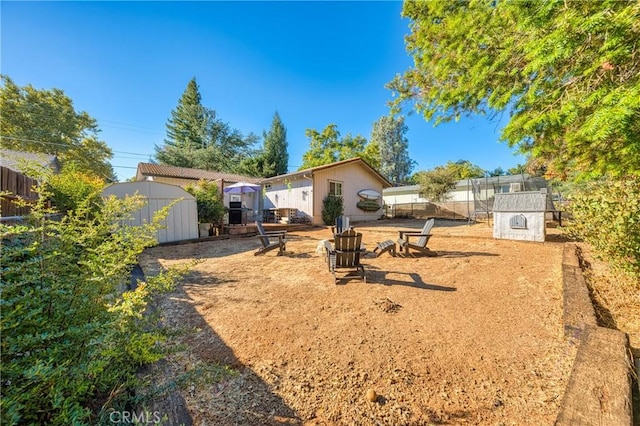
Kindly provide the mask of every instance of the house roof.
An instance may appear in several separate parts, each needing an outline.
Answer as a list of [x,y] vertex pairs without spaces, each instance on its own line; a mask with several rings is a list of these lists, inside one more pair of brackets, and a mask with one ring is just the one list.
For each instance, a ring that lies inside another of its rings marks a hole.
[[535,191],[529,191],[525,192],[501,193],[496,194],[493,207],[493,212],[536,212],[555,211],[555,209],[548,193]]
[[260,183],[269,183],[288,178],[309,174],[313,174],[319,171],[353,163],[354,164],[360,163],[374,175],[383,183],[383,188],[387,188],[393,186],[390,182],[376,170],[365,161],[359,157],[353,158],[319,166],[297,171],[292,173],[286,174],[260,180]]
[[228,182],[240,182],[259,183],[259,178],[252,177],[236,174],[221,172],[217,172],[198,169],[170,166],[148,163],[138,163],[137,173],[143,176],[153,176],[179,178],[184,179],[216,181],[222,179]]
[[56,156],[50,154],[30,152],[17,151],[6,149],[0,149],[0,165],[8,168],[14,171],[21,173],[23,172],[23,163],[34,163],[44,167],[49,167],[57,174],[60,170],[60,165]]

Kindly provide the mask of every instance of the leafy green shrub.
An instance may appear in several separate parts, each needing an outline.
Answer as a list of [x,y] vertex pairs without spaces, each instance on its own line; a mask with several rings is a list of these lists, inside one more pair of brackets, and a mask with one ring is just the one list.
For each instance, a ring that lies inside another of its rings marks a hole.
[[79,198],[77,205],[58,221],[43,219],[50,211],[44,207],[44,199],[50,194],[41,194],[40,201],[32,210],[32,218],[23,225],[0,225],[2,275],[0,283],[2,298],[2,315],[0,319],[2,396],[0,403],[0,423],[8,425],[19,424],[91,424],[95,422],[97,411],[112,391],[132,384],[137,366],[160,359],[162,334],[143,313],[147,303],[153,295],[170,289],[180,272],[172,270],[139,284],[135,290],[123,291],[123,285],[142,250],[155,243],[154,233],[168,212],[166,207],[150,224],[139,227],[118,225],[119,221],[129,217],[145,203],[141,197],[133,197],[122,200],[110,197],[97,207]]
[[323,207],[321,212],[323,221],[326,225],[333,225],[337,217],[341,216],[343,213],[343,198],[338,196],[328,195],[323,200]]
[[195,197],[197,202],[198,218],[200,223],[220,224],[225,212],[222,196],[216,183],[202,180],[196,185],[189,185],[184,189]]
[[100,178],[78,171],[71,169],[64,169],[59,175],[51,175],[47,180],[47,189],[50,193],[50,199],[57,210],[61,213],[66,213],[84,206],[95,208],[100,205],[102,200],[100,194],[106,183]]
[[569,197],[571,201],[569,208],[572,218],[567,228],[569,234],[585,241],[593,246],[596,254],[608,261],[614,268],[625,271],[635,277],[640,279],[640,176],[629,176],[621,179],[605,179],[592,181],[573,189]]

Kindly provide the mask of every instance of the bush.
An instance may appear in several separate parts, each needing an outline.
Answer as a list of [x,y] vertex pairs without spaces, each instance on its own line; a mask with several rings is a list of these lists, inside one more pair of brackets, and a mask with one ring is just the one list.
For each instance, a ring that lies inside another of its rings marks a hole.
[[61,213],[66,213],[70,211],[76,210],[82,206],[90,207],[90,210],[98,207],[102,200],[100,193],[105,186],[104,180],[72,169],[63,169],[62,173],[48,177],[47,182],[47,189],[50,193],[50,199],[57,210]]
[[343,201],[342,197],[331,195],[329,195],[323,199],[323,207],[321,212],[323,221],[326,225],[334,225],[336,218],[343,214]]
[[162,336],[149,317],[143,314],[147,303],[154,294],[170,289],[179,273],[173,270],[139,284],[135,290],[124,291],[123,286],[142,249],[155,244],[154,233],[168,212],[168,207],[149,224],[141,227],[117,225],[120,220],[129,217],[145,203],[139,196],[120,200],[112,197],[96,207],[79,198],[74,208],[59,221],[45,220],[45,215],[52,212],[44,208],[44,200],[49,194],[43,194],[25,225],[0,225],[2,271],[0,286],[2,293],[2,315],[0,319],[2,395],[0,403],[0,423],[8,425],[19,424],[94,424],[99,408],[113,391],[133,383],[137,366],[160,359]]
[[200,223],[220,224],[225,213],[222,196],[216,183],[202,180],[195,186],[189,185],[184,189],[195,197],[197,203],[198,219]]
[[640,278],[640,176],[629,176],[621,179],[605,179],[589,182],[579,187],[573,189],[569,197],[571,201],[569,208],[572,218],[567,228],[570,235],[581,239],[593,246],[595,253],[608,262],[616,269],[622,270],[636,278]]

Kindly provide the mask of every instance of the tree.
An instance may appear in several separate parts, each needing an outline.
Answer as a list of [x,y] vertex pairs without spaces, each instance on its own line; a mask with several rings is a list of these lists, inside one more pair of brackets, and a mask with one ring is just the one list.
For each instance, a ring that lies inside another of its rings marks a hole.
[[506,173],[509,175],[513,175],[524,174],[526,171],[526,166],[519,164],[518,163],[515,167],[511,168],[508,169]]
[[311,139],[309,150],[303,154],[303,163],[299,169],[301,170],[348,159],[360,156],[364,151],[367,142],[365,138],[359,135],[353,136],[348,134],[340,140],[340,134],[335,124],[328,124],[321,133],[314,129],[307,129],[305,135]]
[[202,99],[195,77],[189,82],[175,109],[171,111],[171,115],[167,122],[167,136],[164,141],[164,145],[155,147],[157,160],[162,164],[181,167],[197,168],[225,172],[235,172],[239,171],[241,163],[253,153],[250,148],[258,139],[253,133],[245,137],[242,133],[221,120],[213,109],[207,108],[202,105]]
[[175,109],[171,111],[171,115],[166,124],[167,133],[163,147],[156,146],[156,158],[161,163],[181,167],[195,167],[194,151],[206,147],[206,136],[208,124],[211,118],[201,102],[201,95],[195,77],[190,80]]
[[420,193],[428,199],[432,201],[446,201],[451,190],[455,188],[457,180],[458,180],[454,169],[443,166],[439,166],[429,171],[423,171],[416,173],[415,178],[420,186]]
[[287,150],[288,145],[286,129],[277,111],[274,115],[269,133],[264,132],[264,167],[262,176],[267,177],[271,177],[287,173],[289,157]]
[[500,167],[498,167],[491,171],[488,171],[489,176],[494,177],[503,176],[507,173]]
[[286,137],[286,130],[277,111],[274,115],[269,133],[263,132],[264,143],[263,149],[243,160],[240,166],[240,172],[252,176],[271,177],[287,173],[289,156],[287,150],[288,143]]
[[397,96],[393,103],[396,110],[408,102],[428,120],[435,119],[436,124],[471,114],[509,112],[510,118],[500,137],[547,167],[547,174],[567,178],[567,170],[577,170],[581,176],[640,174],[640,63],[637,59],[640,36],[640,8],[635,0],[587,2],[574,0],[526,1],[509,2],[432,0],[428,2],[405,1],[402,14],[410,20],[411,33],[406,39],[407,50],[413,57],[415,65],[388,85]]
[[379,148],[380,161],[379,172],[391,182],[397,184],[406,183],[416,162],[411,160],[408,153],[408,141],[405,135],[408,129],[404,121],[404,117],[395,118],[392,116],[384,116],[374,123],[371,138],[370,144],[376,144]]
[[13,149],[22,151],[55,154],[63,166],[107,180],[115,180],[115,174],[109,161],[114,155],[106,143],[98,139],[99,130],[96,120],[86,112],[78,112],[74,109],[72,100],[59,89],[39,90],[30,85],[22,87],[15,84],[8,76],[2,75],[1,79],[3,84],[0,88],[0,140],[3,148]]
[[485,170],[467,160],[459,160],[455,162],[449,161],[444,167],[451,171],[452,176],[457,180],[481,177],[485,176]]

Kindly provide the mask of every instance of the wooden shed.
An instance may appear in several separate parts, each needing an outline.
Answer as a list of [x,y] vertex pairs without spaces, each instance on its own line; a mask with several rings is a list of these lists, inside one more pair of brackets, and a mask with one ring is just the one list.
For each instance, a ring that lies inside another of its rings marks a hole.
[[157,239],[159,243],[171,242],[198,238],[198,229],[197,206],[195,197],[178,186],[164,183],[149,181],[115,183],[102,190],[102,196],[116,195],[119,199],[136,194],[144,196],[147,200],[147,205],[137,212],[130,225],[138,225],[151,222],[154,213],[171,203],[180,200],[171,208],[166,221],[166,228],[157,231]]
[[544,242],[546,238],[546,212],[555,210],[546,189],[541,191],[530,191],[524,192],[502,193],[496,194],[493,209],[494,218],[493,235],[495,239],[505,239]]

